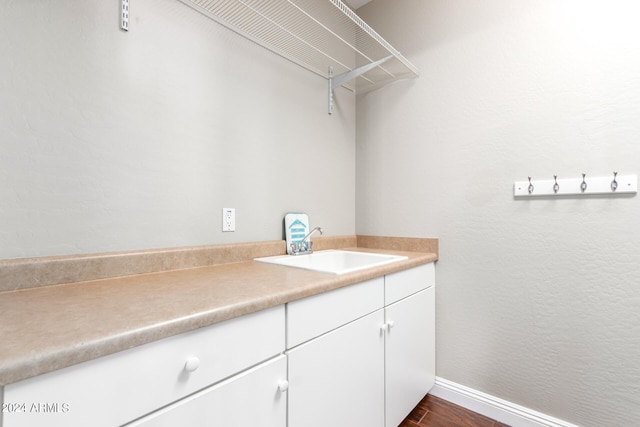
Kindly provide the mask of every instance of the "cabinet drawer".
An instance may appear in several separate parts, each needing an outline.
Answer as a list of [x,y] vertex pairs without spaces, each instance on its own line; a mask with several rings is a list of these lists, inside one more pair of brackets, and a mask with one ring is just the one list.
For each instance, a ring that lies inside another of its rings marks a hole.
[[430,263],[385,276],[385,305],[398,301],[423,289],[433,286],[435,283],[435,268],[434,263]]
[[[25,403],[25,413],[3,413],[3,427],[73,427],[100,426],[111,427],[125,423],[280,353],[284,351],[284,306],[274,308],[222,322],[194,331],[182,334],[6,386],[4,390],[4,402]],[[31,411],[33,405],[49,404],[43,411]],[[191,372],[187,370],[187,361],[192,361]]]
[[313,338],[359,318],[383,307],[384,303],[384,278],[380,277],[299,300],[287,304],[287,348],[291,348]]
[[265,427],[286,427],[286,395],[279,385],[286,384],[287,370],[286,356],[282,355],[276,358],[185,398],[150,415],[125,426],[126,427],[175,427],[179,426],[198,427],[216,426],[233,427],[244,427],[254,425]]

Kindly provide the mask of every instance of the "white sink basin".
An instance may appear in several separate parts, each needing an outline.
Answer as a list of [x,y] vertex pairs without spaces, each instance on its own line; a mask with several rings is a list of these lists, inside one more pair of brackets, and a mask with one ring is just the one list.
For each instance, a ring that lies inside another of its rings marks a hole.
[[337,274],[344,274],[368,268],[375,267],[407,259],[407,256],[402,256],[339,250],[326,250],[315,252],[311,254],[293,256],[287,255],[258,258],[253,259],[256,261],[275,264],[309,270]]

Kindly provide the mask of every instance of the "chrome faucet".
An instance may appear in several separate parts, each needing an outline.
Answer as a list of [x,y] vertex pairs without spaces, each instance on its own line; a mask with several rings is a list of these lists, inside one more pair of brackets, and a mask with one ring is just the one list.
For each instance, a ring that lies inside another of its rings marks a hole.
[[291,243],[291,255],[309,254],[313,252],[312,249],[312,242],[310,238],[313,233],[317,231],[322,235],[324,230],[320,227],[316,227],[311,231],[299,241]]

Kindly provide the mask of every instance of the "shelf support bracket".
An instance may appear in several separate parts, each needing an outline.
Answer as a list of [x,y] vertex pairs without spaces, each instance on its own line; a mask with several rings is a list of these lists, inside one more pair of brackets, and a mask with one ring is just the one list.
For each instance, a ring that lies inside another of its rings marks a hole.
[[328,86],[328,114],[331,115],[333,111],[333,89],[339,87],[345,83],[354,79],[376,67],[394,57],[393,55],[389,55],[389,56],[346,72],[343,73],[335,77],[333,75],[333,70],[331,66],[329,66],[328,75],[329,73]]

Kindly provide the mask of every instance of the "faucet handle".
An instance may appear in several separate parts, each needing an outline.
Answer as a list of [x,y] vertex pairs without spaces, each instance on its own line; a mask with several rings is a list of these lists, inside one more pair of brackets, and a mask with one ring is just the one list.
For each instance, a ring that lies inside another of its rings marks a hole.
[[293,242],[290,244],[291,250],[291,254],[294,255],[310,253],[312,249],[312,242],[309,240],[305,241],[299,241]]

